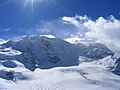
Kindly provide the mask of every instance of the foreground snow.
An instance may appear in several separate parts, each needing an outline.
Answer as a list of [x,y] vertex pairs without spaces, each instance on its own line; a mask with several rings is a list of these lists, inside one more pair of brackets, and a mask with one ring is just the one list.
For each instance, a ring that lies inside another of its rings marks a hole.
[[[92,63],[83,63],[78,66],[68,67],[63,67],[55,68],[47,70],[36,69],[34,72],[32,72],[26,69],[25,68],[22,64],[16,61],[13,62],[17,63],[17,66],[18,67],[9,70],[14,70],[16,72],[18,72],[18,69],[20,74],[21,72],[21,77],[20,79],[20,75],[16,76],[16,81],[14,81],[14,82],[10,80],[0,79],[0,82],[2,82],[0,85],[0,90],[120,90],[120,77],[112,73],[104,67],[99,65],[96,65]],[[6,68],[6,70],[8,70],[10,69]],[[5,71],[5,68],[4,69]]]

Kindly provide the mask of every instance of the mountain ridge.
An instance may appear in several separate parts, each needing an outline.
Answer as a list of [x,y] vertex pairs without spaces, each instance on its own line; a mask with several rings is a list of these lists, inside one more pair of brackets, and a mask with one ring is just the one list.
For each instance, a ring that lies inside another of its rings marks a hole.
[[[112,50],[111,52],[105,45],[99,43],[91,44],[88,46],[87,46],[84,44],[72,44],[61,39],[57,38],[50,38],[43,36],[24,36],[26,37],[22,37],[20,40],[14,41],[11,40],[6,43],[5,43],[1,46],[4,46],[8,48],[10,47],[15,50],[22,52],[22,54],[16,57],[19,61],[25,64],[25,66],[30,69],[35,71],[36,65],[40,68],[42,69],[46,69],[54,67],[65,66],[74,66],[79,65],[78,58],[79,60],[79,56],[82,56],[98,60],[99,59],[103,58],[111,54],[112,54]],[[29,65],[24,63],[24,62],[25,61],[33,66],[29,66]],[[34,68],[34,69],[31,68],[35,67]]]

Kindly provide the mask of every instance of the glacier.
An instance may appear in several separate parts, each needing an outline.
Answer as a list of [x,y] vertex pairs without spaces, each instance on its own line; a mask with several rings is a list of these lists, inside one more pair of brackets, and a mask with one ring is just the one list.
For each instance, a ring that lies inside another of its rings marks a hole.
[[1,38],[0,51],[0,82],[2,82],[0,85],[0,90],[89,90],[97,90],[95,89],[102,90],[120,90],[120,54],[112,51],[104,45],[100,43],[91,43],[87,44],[80,42],[74,44],[58,38],[50,38],[43,35],[39,36],[25,36],[15,40],[13,40],[3,41]]

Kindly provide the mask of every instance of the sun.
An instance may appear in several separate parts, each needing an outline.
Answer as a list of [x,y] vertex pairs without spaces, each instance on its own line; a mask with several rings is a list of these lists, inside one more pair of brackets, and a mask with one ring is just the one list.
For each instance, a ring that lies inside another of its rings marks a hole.
[[56,0],[18,0],[20,1],[16,0],[15,0],[16,2],[16,3],[20,4],[21,7],[22,5],[22,10],[27,10],[32,12],[33,13],[39,10],[40,11],[45,12],[43,11],[47,11],[47,8],[50,6],[56,6],[58,4]]
[[28,6],[26,5],[31,5],[33,8],[34,4],[35,3],[39,3],[44,0],[24,0],[24,7]]
[[35,4],[41,4],[47,2],[52,1],[54,0],[25,0],[23,1],[24,3],[24,7],[28,6],[26,5],[31,5],[33,8]]

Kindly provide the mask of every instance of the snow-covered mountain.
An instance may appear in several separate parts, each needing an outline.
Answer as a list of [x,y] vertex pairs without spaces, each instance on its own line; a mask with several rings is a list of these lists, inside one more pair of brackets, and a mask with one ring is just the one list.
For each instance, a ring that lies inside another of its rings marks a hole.
[[118,75],[120,75],[120,53],[115,53],[115,54],[108,56],[98,61],[96,61],[94,62],[100,65],[103,65],[104,66],[110,70],[114,73]]
[[44,36],[25,36],[16,41],[11,41],[11,40],[4,44],[2,45],[8,47],[10,47],[15,50],[22,52],[22,54],[18,56],[13,57],[16,58],[25,65],[28,69],[33,70],[35,70],[35,68],[47,69],[49,68],[61,66],[74,66],[79,65],[78,58],[79,60],[79,56],[82,56],[98,60],[111,54],[112,54],[112,50],[111,52],[105,45],[99,43],[87,45],[81,43],[77,44],[72,44],[65,41],[61,39],[57,38],[48,38]]
[[104,45],[100,43],[91,43],[87,44],[79,42],[79,43],[72,44],[61,39],[57,38],[49,38],[45,36],[25,36],[16,40],[10,40],[0,45],[0,82],[2,82],[0,85],[0,90],[53,90],[89,90],[97,90],[95,89],[102,90],[120,90],[120,85],[119,87],[120,81],[120,54],[118,53],[114,53],[110,50]]
[[0,44],[2,44],[6,42],[5,40],[0,38]]

